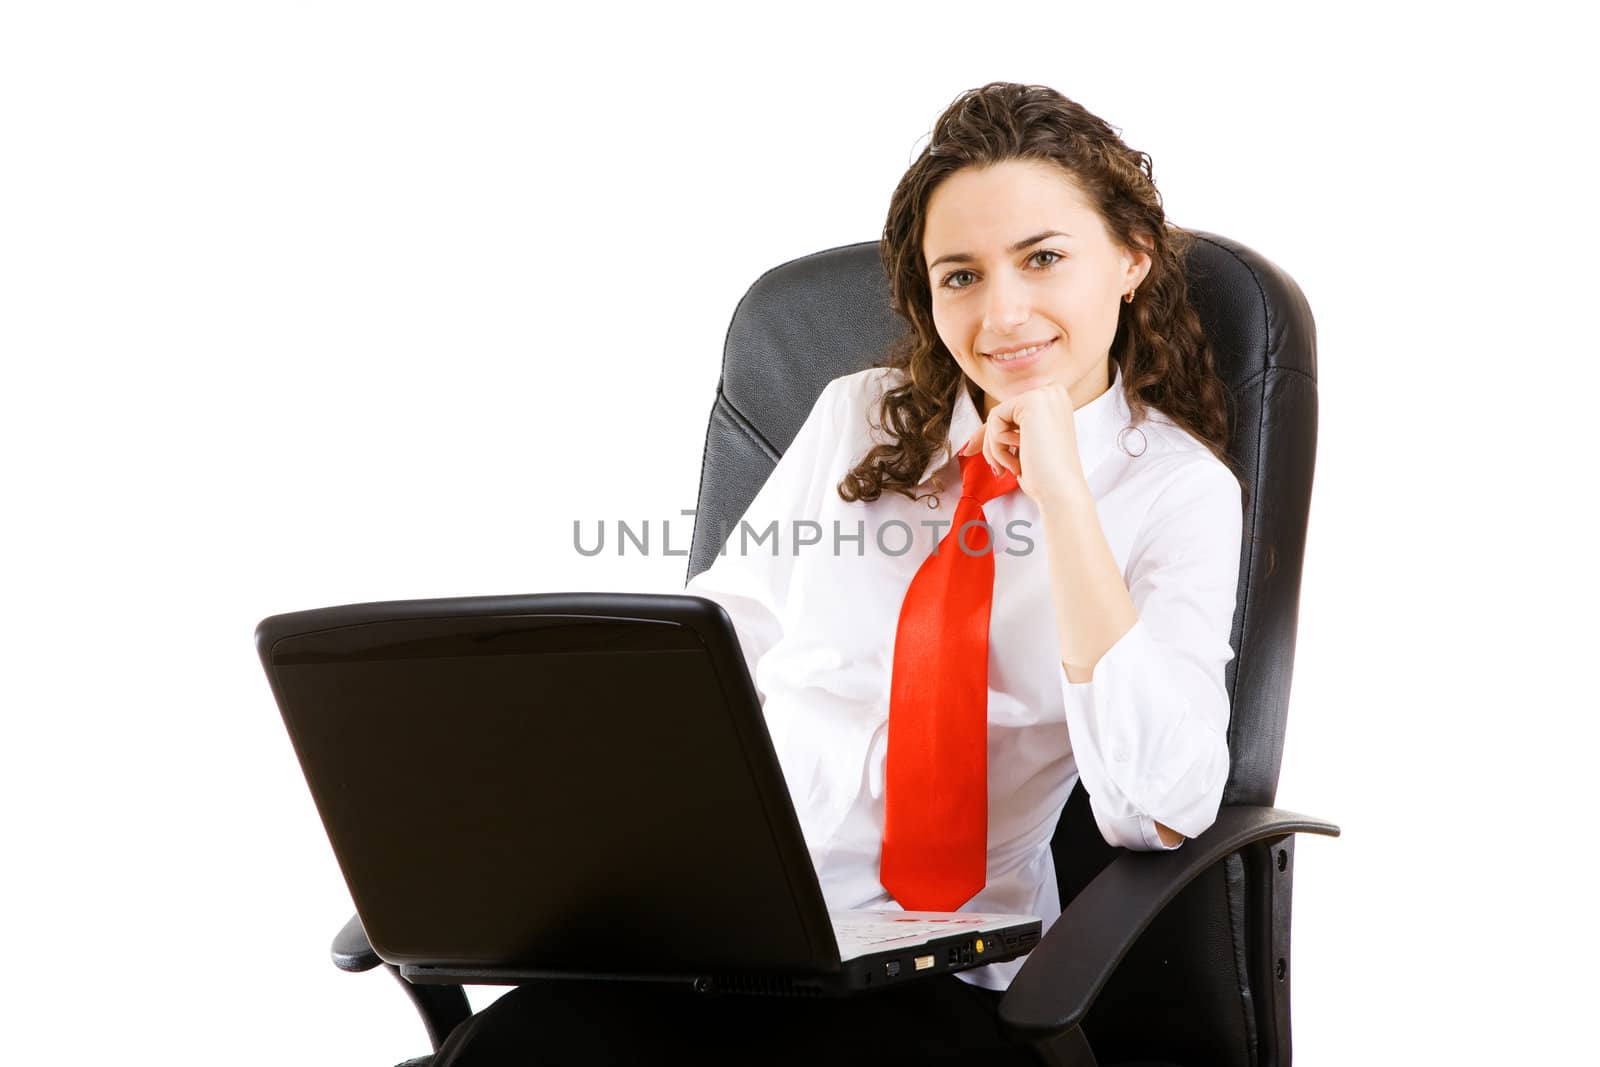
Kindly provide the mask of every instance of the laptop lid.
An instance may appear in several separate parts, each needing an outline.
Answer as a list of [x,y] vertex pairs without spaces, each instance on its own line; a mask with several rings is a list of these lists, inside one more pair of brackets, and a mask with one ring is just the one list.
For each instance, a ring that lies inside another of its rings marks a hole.
[[719,604],[695,596],[621,593],[555,593],[355,604],[272,616],[256,628],[257,649],[334,852],[374,951],[389,963],[462,969],[654,975],[698,971],[838,972],[840,959],[826,908],[729,619]]

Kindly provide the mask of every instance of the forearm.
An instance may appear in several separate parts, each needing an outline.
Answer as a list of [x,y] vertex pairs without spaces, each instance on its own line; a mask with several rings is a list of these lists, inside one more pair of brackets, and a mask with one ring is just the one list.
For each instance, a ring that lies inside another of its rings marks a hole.
[[[1066,493],[1041,505],[1045,544],[1048,552],[1051,594],[1057,621],[1061,661],[1070,683],[1091,682],[1094,665],[1139,618],[1115,559],[1106,540],[1087,483],[1078,480]],[[1156,828],[1163,845],[1176,846],[1184,837],[1157,821]]]
[[1056,617],[1061,660],[1070,682],[1090,682],[1095,664],[1139,618],[1117,563],[1106,540],[1089,487],[1080,477],[1065,487],[1062,492],[1040,504],[1049,569],[1051,595]]

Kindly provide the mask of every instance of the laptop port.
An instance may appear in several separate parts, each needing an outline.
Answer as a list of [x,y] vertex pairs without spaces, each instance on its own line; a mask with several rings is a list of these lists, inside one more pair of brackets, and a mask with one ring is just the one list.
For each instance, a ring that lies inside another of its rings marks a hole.
[[959,948],[956,946],[951,946],[948,951],[947,965],[952,966],[958,965],[959,960]]
[[888,961],[885,965],[885,972],[887,977],[897,977],[901,969],[901,965],[899,961]]
[[933,968],[935,964],[935,958],[933,954],[914,957],[914,964],[915,970],[919,972]]

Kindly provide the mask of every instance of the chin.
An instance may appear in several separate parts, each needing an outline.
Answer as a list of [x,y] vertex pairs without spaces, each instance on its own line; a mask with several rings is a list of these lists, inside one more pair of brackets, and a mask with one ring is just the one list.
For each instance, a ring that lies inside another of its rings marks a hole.
[[1049,380],[1059,384],[1070,384],[1070,380],[1060,370],[1047,368],[1038,368],[1003,377],[1001,381],[995,383],[995,389],[991,391],[991,395],[1001,395],[1007,399],[1037,387]]

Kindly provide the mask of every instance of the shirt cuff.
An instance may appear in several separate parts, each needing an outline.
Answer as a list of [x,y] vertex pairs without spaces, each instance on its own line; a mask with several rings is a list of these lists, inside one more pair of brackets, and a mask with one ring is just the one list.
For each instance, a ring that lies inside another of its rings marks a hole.
[[1177,844],[1167,845],[1162,841],[1155,820],[1148,815],[1143,814],[1139,816],[1140,823],[1139,828],[1145,839],[1148,851],[1173,851],[1180,847],[1185,839],[1181,835]]
[[[1192,730],[1188,705],[1195,697],[1190,679],[1168,675],[1167,658],[1172,652],[1154,639],[1141,617],[1100,657],[1088,682],[1071,682],[1063,665],[1059,669],[1070,739],[1077,768],[1102,835],[1110,844],[1135,850],[1172,851],[1183,844],[1168,846],[1161,841],[1152,810],[1158,806],[1150,797],[1173,809],[1162,821],[1185,838],[1190,835],[1175,824],[1187,820],[1202,829],[1214,819],[1215,805],[1210,794],[1219,793],[1224,772],[1211,764],[1226,761],[1208,750],[1216,744],[1209,731]],[[1211,820],[1198,817],[1202,809],[1211,811]]]
[[1113,846],[1142,851],[1173,851],[1180,847],[1186,838],[1180,840],[1178,844],[1169,846],[1162,842],[1154,818],[1141,812],[1124,815],[1111,814],[1111,804],[1096,801],[1091,791],[1091,808],[1103,838]]

